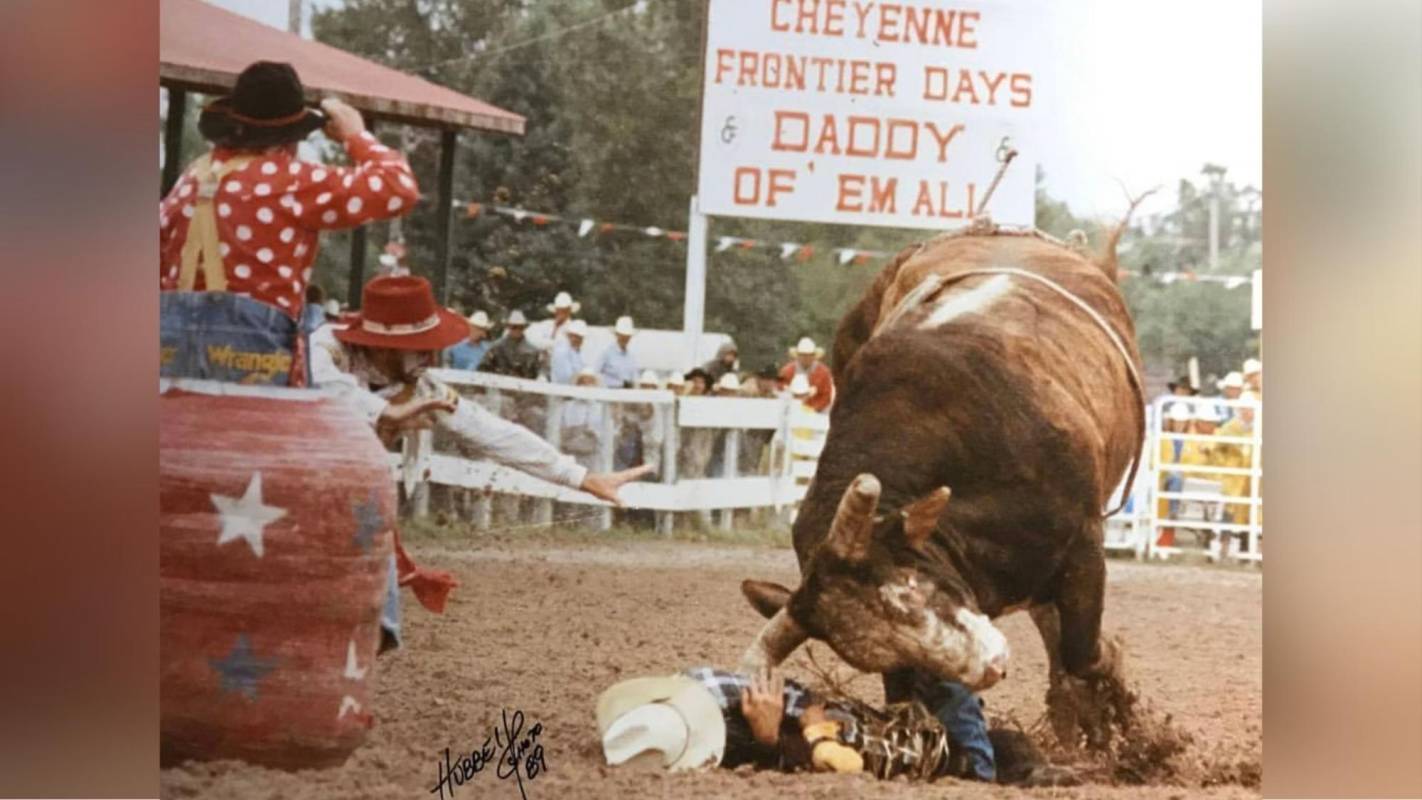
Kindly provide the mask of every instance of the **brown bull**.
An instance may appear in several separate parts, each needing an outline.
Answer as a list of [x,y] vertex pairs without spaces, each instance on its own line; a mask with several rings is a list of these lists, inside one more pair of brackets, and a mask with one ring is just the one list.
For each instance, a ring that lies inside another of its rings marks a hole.
[[884,673],[889,699],[902,699],[916,671],[985,689],[1007,674],[1006,639],[989,620],[1018,609],[1030,609],[1051,655],[1054,687],[1061,672],[1080,677],[1116,675],[1117,651],[1100,634],[1104,581],[1103,510],[1142,444],[1144,413],[1133,324],[1116,283],[1116,229],[1101,257],[1092,258],[1043,236],[989,232],[949,235],[900,253],[838,327],[832,360],[839,392],[818,470],[794,525],[794,545],[803,577],[795,590],[750,580],[742,588],[769,621],[746,654],[745,667],[779,662],[807,638],[820,638],[857,669]]

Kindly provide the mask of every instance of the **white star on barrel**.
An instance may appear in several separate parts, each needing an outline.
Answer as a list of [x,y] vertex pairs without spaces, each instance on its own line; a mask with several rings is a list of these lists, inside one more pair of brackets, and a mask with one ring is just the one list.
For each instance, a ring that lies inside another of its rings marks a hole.
[[265,526],[286,515],[286,510],[278,507],[265,505],[262,500],[261,472],[257,470],[252,476],[242,497],[235,498],[214,494],[209,495],[220,516],[222,528],[217,544],[221,545],[239,539],[245,539],[255,555],[260,558],[263,554],[263,535]]

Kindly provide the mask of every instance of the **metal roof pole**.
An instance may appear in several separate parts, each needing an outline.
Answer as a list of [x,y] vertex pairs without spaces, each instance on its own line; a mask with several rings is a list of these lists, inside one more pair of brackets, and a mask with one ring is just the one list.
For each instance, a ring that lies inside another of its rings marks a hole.
[[449,267],[451,258],[454,164],[458,133],[455,129],[446,129],[442,131],[436,207],[436,262],[435,266],[436,286],[440,303],[447,305],[449,294]]
[[[347,298],[347,303],[350,309],[360,309],[365,275],[368,224],[363,224],[351,230],[351,242]],[[376,135],[376,122],[368,115],[363,114],[366,128],[372,135]]]
[[187,92],[182,89],[168,87],[168,98],[164,142],[164,163],[162,172],[160,197],[166,197],[176,182],[182,170],[182,143],[187,103]]

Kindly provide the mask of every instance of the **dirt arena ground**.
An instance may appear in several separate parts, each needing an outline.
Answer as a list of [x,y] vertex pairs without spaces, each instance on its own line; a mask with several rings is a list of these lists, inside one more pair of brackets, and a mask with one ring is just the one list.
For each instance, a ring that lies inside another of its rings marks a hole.
[[[1144,798],[1258,797],[1262,752],[1262,576],[1258,571],[1111,561],[1105,627],[1127,641],[1129,674],[1145,698],[1195,736],[1194,750],[1234,782],[1220,785],[1144,786],[1094,784],[1071,788],[1025,790],[949,780],[928,784],[884,783],[866,777],[717,771],[689,774],[616,771],[602,765],[592,709],[599,691],[620,679],[701,664],[733,665],[761,622],[739,595],[738,582],[747,576],[795,583],[797,569],[789,548],[619,539],[610,541],[480,537],[469,542],[414,540],[411,549],[423,564],[453,571],[461,582],[443,616],[428,614],[406,594],[406,648],[380,658],[375,693],[377,722],[365,745],[339,768],[288,773],[232,762],[182,765],[162,772],[164,798],[430,798],[437,779],[436,756],[478,747],[500,718],[501,709],[523,710],[527,725],[542,723],[546,772],[523,784],[528,798],[720,797],[873,798],[963,797]],[[984,694],[990,715],[1008,714],[1027,725],[1041,717],[1046,686],[1044,650],[1025,612],[998,621],[1014,648],[1010,679]],[[499,780],[490,767],[456,790],[454,797],[520,799],[516,782]],[[881,699],[875,680],[864,677],[851,684],[864,699]],[[788,664],[787,674],[805,679],[810,673],[803,652]],[[838,663],[821,644],[814,649],[821,664]]]

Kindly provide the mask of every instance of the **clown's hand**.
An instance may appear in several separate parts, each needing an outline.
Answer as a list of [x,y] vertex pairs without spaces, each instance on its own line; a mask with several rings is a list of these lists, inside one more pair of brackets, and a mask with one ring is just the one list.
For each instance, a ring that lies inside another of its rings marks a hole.
[[376,422],[376,430],[381,439],[388,444],[404,433],[432,428],[435,422],[435,414],[441,412],[452,413],[455,409],[455,404],[449,400],[439,399],[414,399],[403,403],[392,403],[385,408]]

